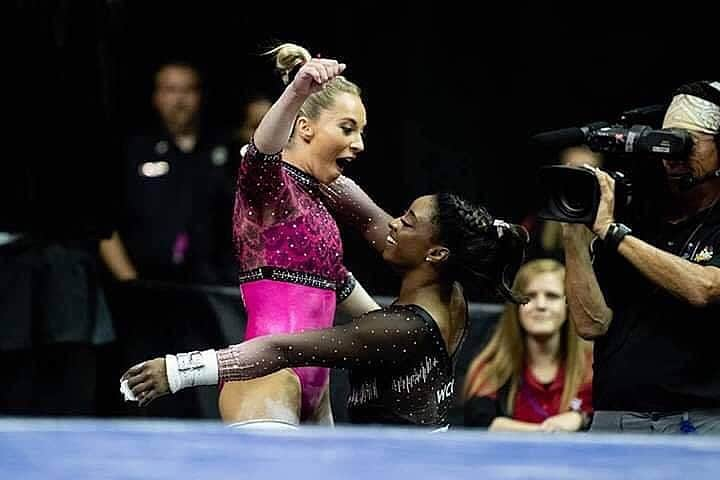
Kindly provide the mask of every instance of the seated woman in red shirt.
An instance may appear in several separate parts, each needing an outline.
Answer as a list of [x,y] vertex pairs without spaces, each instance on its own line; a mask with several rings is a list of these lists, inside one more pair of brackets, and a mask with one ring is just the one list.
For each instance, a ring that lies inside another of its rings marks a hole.
[[518,272],[513,290],[528,297],[529,303],[522,305],[508,304],[489,343],[470,365],[464,386],[466,426],[484,427],[494,431],[577,431],[588,427],[591,410],[592,374],[589,344],[580,339],[568,317],[564,285],[565,269],[559,262],[549,259],[538,259],[526,263]]

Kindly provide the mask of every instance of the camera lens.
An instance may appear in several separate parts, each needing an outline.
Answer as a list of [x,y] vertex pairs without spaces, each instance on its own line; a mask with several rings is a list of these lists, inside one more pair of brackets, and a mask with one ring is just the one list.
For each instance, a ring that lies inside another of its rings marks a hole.
[[557,205],[560,211],[569,218],[576,218],[586,216],[593,207],[593,192],[596,187],[596,181],[593,175],[574,175],[559,186],[557,197]]
[[599,187],[594,173],[580,167],[554,165],[541,168],[539,177],[545,205],[538,213],[539,218],[570,223],[585,223],[592,222],[595,215],[600,196]]
[[585,185],[571,184],[563,186],[565,190],[561,191],[559,200],[563,211],[569,214],[577,215],[583,213],[588,207],[587,203],[588,191]]

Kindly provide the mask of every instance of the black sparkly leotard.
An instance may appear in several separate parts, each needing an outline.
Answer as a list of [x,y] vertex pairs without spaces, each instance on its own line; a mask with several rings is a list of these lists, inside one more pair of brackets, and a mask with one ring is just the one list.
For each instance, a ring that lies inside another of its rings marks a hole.
[[348,398],[348,412],[353,423],[372,423],[441,426],[448,424],[448,411],[454,400],[454,360],[447,350],[438,326],[428,312],[418,305],[394,305],[365,314],[348,324],[332,328],[309,331],[300,334],[264,336],[218,351],[219,374],[222,381],[246,380],[269,374],[284,368],[307,366],[317,366],[348,369],[350,373],[350,394]]

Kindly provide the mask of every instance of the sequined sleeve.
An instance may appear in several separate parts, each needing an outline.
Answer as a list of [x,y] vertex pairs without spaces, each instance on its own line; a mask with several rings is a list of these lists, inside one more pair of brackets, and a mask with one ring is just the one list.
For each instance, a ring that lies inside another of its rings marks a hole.
[[342,176],[327,186],[321,186],[320,190],[325,203],[339,221],[357,228],[368,242],[380,252],[384,249],[385,241],[389,231],[388,224],[393,218],[375,203],[360,186],[348,177]]
[[249,144],[244,147],[238,174],[237,186],[236,205],[249,214],[256,216],[255,220],[265,223],[272,223],[278,219],[272,218],[256,218],[268,212],[272,212],[274,205],[286,202],[290,194],[283,176],[282,167],[281,153],[265,154],[259,151],[252,140]]
[[218,351],[219,375],[222,381],[246,380],[266,375],[284,368],[310,366],[351,369],[355,367],[372,368],[382,368],[401,363],[411,362],[433,348],[433,336],[430,327],[419,314],[408,308],[378,310],[367,313],[348,324],[328,329],[308,331],[300,334],[263,336]]

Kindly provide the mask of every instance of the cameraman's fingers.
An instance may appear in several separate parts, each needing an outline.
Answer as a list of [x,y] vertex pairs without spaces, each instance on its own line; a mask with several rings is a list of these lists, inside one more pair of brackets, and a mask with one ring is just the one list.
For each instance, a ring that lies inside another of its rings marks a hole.
[[615,180],[608,174],[596,168],[595,172],[596,176],[601,187],[605,190],[610,190],[614,189]]

